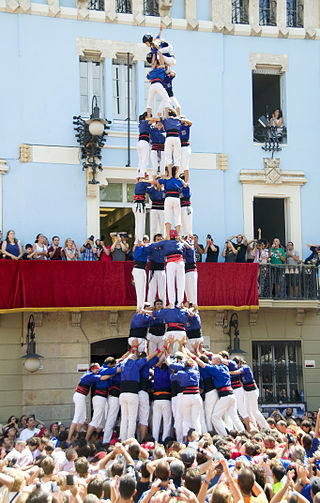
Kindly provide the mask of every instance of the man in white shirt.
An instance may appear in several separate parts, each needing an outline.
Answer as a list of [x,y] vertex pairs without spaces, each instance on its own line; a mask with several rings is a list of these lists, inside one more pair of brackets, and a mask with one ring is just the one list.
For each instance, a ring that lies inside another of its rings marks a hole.
[[[9,461],[15,459],[18,466],[21,467],[21,461],[23,457],[23,452],[27,445],[25,441],[21,440],[16,440],[14,449],[13,449],[7,454],[5,458]],[[32,453],[31,456],[32,458]]]
[[33,415],[31,415],[27,417],[26,424],[26,428],[21,431],[19,438],[21,440],[27,441],[35,435],[37,435],[40,431],[37,427],[36,429],[36,424],[35,419]]

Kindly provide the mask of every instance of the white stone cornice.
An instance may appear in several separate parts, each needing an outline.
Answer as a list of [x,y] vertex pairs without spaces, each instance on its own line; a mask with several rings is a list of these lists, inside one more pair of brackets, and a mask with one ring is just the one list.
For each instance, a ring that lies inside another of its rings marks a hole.
[[[263,170],[256,169],[254,170],[241,170],[239,180],[243,184],[254,184],[258,185],[265,184],[271,185],[272,183],[269,176],[268,178],[268,173],[265,169]],[[280,173],[280,177],[275,179],[274,184],[282,184],[296,186],[301,186],[305,184],[307,180],[303,171],[283,171],[279,168]]]
[[9,168],[8,169],[7,162],[5,159],[0,159],[0,175],[3,175],[7,173]]
[[85,38],[76,38],[76,52],[78,56],[84,57],[86,51],[99,51],[101,54],[101,59],[109,58],[111,59],[116,57],[118,53],[125,53],[130,52],[133,56],[133,61],[144,61],[148,51],[146,47],[143,43],[139,43],[119,41],[97,39]]
[[284,54],[278,54],[256,53],[250,53],[250,67],[252,71],[257,71],[267,69],[273,69],[279,73],[283,73],[288,71],[288,55]]

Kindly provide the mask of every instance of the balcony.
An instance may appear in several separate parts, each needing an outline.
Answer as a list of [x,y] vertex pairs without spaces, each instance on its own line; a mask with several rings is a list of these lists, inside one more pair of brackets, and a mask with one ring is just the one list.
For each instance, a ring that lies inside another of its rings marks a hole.
[[259,299],[288,300],[302,300],[300,301],[317,300],[320,298],[319,277],[319,267],[313,263],[294,265],[273,265],[269,264],[260,264],[259,268],[258,287]]
[[248,10],[248,5],[247,0],[232,0],[232,23],[235,24],[247,24],[249,23]]
[[287,128],[284,126],[278,128],[267,126],[267,127],[257,124],[253,128],[253,140],[255,143],[276,144],[287,144]]

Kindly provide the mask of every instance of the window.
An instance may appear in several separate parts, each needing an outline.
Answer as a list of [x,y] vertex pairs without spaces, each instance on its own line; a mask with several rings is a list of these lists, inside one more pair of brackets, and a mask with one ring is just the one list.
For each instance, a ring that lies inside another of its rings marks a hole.
[[103,116],[103,98],[104,94],[103,73],[103,62],[85,61],[80,60],[80,112],[82,116],[89,117],[91,113],[92,103],[92,99],[94,95],[97,96],[98,105],[100,109],[101,116]]
[[276,0],[259,0],[259,13],[260,25],[269,26],[276,26],[276,8],[277,4]]
[[275,70],[275,73],[271,73],[272,69],[267,69],[267,73],[253,72],[252,76],[253,96],[253,138],[254,142],[263,143],[268,141],[268,135],[275,134],[279,143],[285,143],[287,138],[287,131],[285,125],[285,117],[282,117],[281,127],[272,129],[268,127],[272,118],[274,113],[277,117],[277,122],[283,114],[283,102],[282,98],[284,95],[284,76],[280,74]]
[[88,8],[89,10],[104,11],[104,0],[89,0],[88,3]]
[[116,0],[116,9],[117,13],[132,13],[131,2],[131,0]]
[[[126,58],[121,59],[119,58],[113,61],[113,115],[114,119],[124,120],[128,120],[128,70]],[[130,120],[136,120],[136,104],[135,65],[130,63],[129,75],[130,85]]]
[[299,341],[277,342],[253,342],[253,370],[260,392],[260,400],[264,402],[285,402],[297,402],[302,401],[302,393],[303,389],[302,380],[301,353],[301,345]]
[[248,16],[248,0],[232,0],[232,23],[235,24],[247,24],[249,23]]
[[144,0],[144,15],[149,16],[159,16],[159,1],[157,0]]
[[290,27],[295,27],[302,28],[303,26],[303,14],[304,6],[301,0],[287,0],[287,26]]

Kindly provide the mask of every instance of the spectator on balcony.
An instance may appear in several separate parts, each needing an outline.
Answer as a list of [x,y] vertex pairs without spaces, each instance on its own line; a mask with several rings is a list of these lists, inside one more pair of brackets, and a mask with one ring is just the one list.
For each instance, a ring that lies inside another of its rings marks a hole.
[[311,262],[313,261],[311,260],[317,260],[318,258],[318,252],[320,249],[320,245],[316,245],[308,243],[307,245],[309,248],[311,252],[311,254],[307,257],[305,261],[306,263]]
[[76,261],[81,258],[81,257],[78,246],[79,245],[75,245],[74,241],[70,238],[67,238],[65,242],[65,246],[63,250],[65,258],[65,260],[70,261]]
[[[272,246],[269,251],[269,254],[271,265],[278,266],[282,265],[286,260],[286,255],[284,249],[280,245],[280,241],[278,238],[274,238]],[[275,290],[275,294],[278,298],[280,295],[280,287],[281,281],[284,277],[282,269],[278,267],[274,267],[272,270],[272,283]]]
[[237,250],[237,254],[236,261],[237,263],[241,263],[246,262],[246,255],[248,243],[247,238],[241,234],[239,234],[231,237],[227,239],[227,241],[231,241],[236,238],[236,243],[232,242],[233,247]]
[[63,253],[62,248],[60,245],[59,247],[60,239],[58,236],[54,236],[53,235],[51,244],[48,250],[48,255],[50,260],[62,260],[63,256]]
[[2,240],[2,232],[0,229],[0,249],[1,249],[3,241]]
[[44,235],[40,233],[36,236],[35,244],[33,246],[33,250],[36,252],[35,257],[36,260],[47,260],[48,252],[48,248],[46,244],[46,239]]
[[[111,248],[108,244],[106,247],[103,240],[101,240],[99,241],[100,245],[99,247],[100,251],[100,255],[99,260],[103,262],[110,262],[112,261]],[[97,245],[97,241],[98,241],[97,239],[96,243]]]
[[266,240],[262,240],[257,242],[256,250],[255,254],[254,263],[255,263],[268,264],[269,254],[268,244]]
[[228,263],[235,263],[237,260],[238,250],[235,248],[233,243],[231,243],[233,242],[229,240],[225,243],[224,248],[222,253],[222,257],[225,258],[225,262]]
[[198,239],[198,235],[194,234],[194,244],[195,252],[196,262],[202,262],[202,256],[204,253],[204,248],[202,244],[199,244]]
[[36,253],[33,249],[32,244],[29,243],[25,245],[25,254],[24,252],[21,258],[23,260],[30,260],[34,259],[34,257]]
[[259,257],[258,242],[261,242],[261,228],[258,228],[258,239],[254,239],[248,242],[247,251],[247,262],[249,263],[258,262],[257,257]]
[[83,254],[83,261],[94,261],[96,260],[97,250],[95,246],[94,245],[94,237],[95,236],[91,235],[82,246],[79,251]]
[[125,261],[126,259],[126,255],[128,254],[129,250],[129,246],[127,242],[126,243],[126,239],[125,235],[121,234],[122,235],[115,233],[110,233],[110,235],[113,240],[114,236],[116,236],[116,237],[110,249],[112,257],[112,261]]
[[23,253],[23,251],[22,247],[20,243],[15,237],[15,233],[12,229],[7,232],[6,238],[3,242],[2,245],[1,250],[3,257],[4,258],[14,260],[18,260],[22,257]]
[[207,254],[206,261],[207,262],[217,262],[218,260],[219,250],[219,246],[215,244],[214,245],[214,240],[210,234],[208,234],[206,240],[206,246],[203,252],[203,253]]

